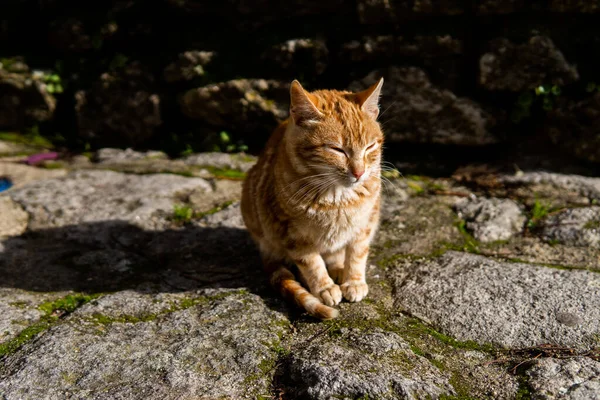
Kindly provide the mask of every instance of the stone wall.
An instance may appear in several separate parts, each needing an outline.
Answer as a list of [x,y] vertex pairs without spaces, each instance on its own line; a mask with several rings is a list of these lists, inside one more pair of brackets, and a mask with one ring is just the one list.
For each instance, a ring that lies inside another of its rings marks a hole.
[[556,145],[583,160],[600,161],[600,60],[600,30],[600,0],[539,0],[421,1],[387,0],[277,1],[273,0],[235,1],[181,0],[81,2],[65,0],[4,0],[0,8],[0,130],[28,131],[35,127],[58,144],[74,148],[122,147],[159,148],[175,154],[188,149],[238,151],[247,147],[257,152],[277,122],[287,116],[289,82],[298,78],[306,88],[359,89],[385,75],[381,119],[391,142],[468,146],[490,146],[527,139]]

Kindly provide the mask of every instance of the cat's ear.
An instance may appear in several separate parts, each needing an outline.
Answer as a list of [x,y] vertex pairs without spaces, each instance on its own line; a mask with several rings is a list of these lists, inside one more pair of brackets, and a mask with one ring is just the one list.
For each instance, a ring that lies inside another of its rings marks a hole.
[[294,80],[291,85],[290,90],[290,114],[296,125],[305,125],[317,121],[323,117],[323,115],[316,107],[312,100],[310,94],[305,91],[298,80]]
[[371,117],[376,120],[379,114],[379,99],[384,79],[382,77],[378,82],[367,89],[361,92],[356,93],[355,96],[357,102],[361,107],[361,109]]

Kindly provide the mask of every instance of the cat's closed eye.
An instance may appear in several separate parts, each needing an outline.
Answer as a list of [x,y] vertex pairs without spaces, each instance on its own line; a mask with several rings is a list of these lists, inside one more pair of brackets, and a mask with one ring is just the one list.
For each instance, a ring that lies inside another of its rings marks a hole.
[[377,147],[378,142],[374,142],[372,143],[365,149],[365,153],[367,153],[376,149]]
[[342,148],[334,146],[329,146],[329,150],[330,149],[338,153],[342,154],[346,156],[347,155],[345,151]]

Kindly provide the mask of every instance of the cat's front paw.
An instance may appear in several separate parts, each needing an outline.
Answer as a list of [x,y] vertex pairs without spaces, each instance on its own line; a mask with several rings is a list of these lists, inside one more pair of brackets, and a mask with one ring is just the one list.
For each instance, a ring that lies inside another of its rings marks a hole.
[[336,284],[332,285],[319,291],[318,296],[323,303],[328,306],[334,306],[340,303],[342,298],[342,293],[339,286]]
[[341,289],[344,298],[351,302],[358,302],[367,296],[368,292],[368,286],[366,282],[356,280],[352,280],[342,284]]

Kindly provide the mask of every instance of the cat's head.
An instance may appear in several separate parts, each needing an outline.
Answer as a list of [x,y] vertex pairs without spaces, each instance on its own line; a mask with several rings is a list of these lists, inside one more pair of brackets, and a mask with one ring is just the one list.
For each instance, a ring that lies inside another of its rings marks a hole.
[[373,176],[379,177],[382,147],[384,137],[377,119],[379,115],[379,98],[383,81],[382,77],[376,84],[361,92],[354,92],[331,90],[320,90],[307,93],[296,79],[292,82],[290,90],[290,128],[287,139],[288,149],[294,156],[296,167],[308,175],[317,174],[323,178],[333,180],[336,184],[352,188],[363,183]]

